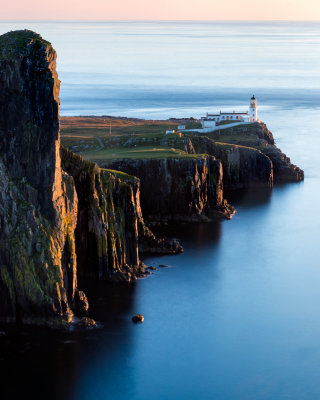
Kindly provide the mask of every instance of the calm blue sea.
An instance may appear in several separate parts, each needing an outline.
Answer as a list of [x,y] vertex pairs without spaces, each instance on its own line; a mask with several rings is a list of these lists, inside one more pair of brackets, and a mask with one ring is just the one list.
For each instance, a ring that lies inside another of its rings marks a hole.
[[[278,145],[298,165],[305,170],[306,178],[302,183],[277,186],[272,190],[242,191],[230,198],[238,211],[232,221],[170,227],[161,233],[180,237],[186,250],[182,255],[147,258],[145,262],[157,265],[161,262],[170,266],[131,286],[111,286],[104,283],[80,283],[88,294],[91,305],[91,316],[101,322],[102,328],[94,332],[76,333],[43,333],[29,329],[12,332],[0,347],[1,386],[8,389],[10,396],[31,393],[34,398],[82,400],[315,400],[320,398],[320,218],[318,212],[320,201],[320,23],[114,22],[24,22],[0,22],[0,33],[20,28],[34,29],[52,42],[58,53],[58,68],[61,81],[61,115],[106,115],[157,118],[201,116],[207,111],[246,109],[252,93],[259,99],[259,116],[273,132]],[[144,313],[145,322],[139,326],[131,324],[132,313]],[[13,375],[20,385],[8,385]]]

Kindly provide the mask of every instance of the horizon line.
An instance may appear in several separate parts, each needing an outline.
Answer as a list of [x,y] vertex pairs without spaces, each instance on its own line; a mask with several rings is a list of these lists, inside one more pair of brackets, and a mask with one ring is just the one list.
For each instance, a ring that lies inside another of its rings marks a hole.
[[320,22],[320,19],[309,19],[305,20],[295,19],[250,19],[246,20],[242,19],[183,19],[115,19],[117,18],[111,19],[18,19],[4,18],[0,18],[0,22],[241,22],[245,23],[252,22],[300,22],[304,23],[309,22]]

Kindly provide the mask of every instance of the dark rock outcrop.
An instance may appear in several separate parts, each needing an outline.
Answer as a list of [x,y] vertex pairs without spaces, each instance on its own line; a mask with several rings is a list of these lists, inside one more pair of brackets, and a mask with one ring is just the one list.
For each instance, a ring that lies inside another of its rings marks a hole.
[[207,220],[213,217],[231,218],[234,210],[223,198],[222,167],[221,162],[211,156],[203,155],[198,155],[194,157],[157,159],[131,159],[115,160],[102,164],[109,168],[116,169],[137,176],[141,181],[141,204],[144,217],[151,222],[157,221],[161,222],[173,220],[178,221],[192,221]]
[[235,189],[262,186],[272,186],[273,182],[273,170],[272,163],[268,157],[260,151],[253,148],[228,144],[223,144],[217,143],[213,140],[205,136],[193,136],[189,138],[191,140],[194,152],[206,153],[214,156],[222,162],[223,170],[223,185],[225,189]]
[[[210,139],[220,143],[222,134],[223,140],[238,146],[246,147],[252,149],[256,149],[268,157],[272,161],[273,175],[274,182],[296,182],[304,180],[304,172],[297,166],[291,163],[290,159],[275,145],[275,141],[272,134],[264,123],[261,122],[248,125],[243,125],[228,129],[225,129],[208,135]],[[225,181],[227,186],[226,161],[228,164],[228,159],[222,157],[221,159],[224,164]],[[219,152],[213,151],[208,153],[212,154],[219,158]],[[260,171],[252,170],[250,175],[251,176]],[[200,136],[201,139],[206,140],[204,137]],[[193,144],[195,139],[191,138]],[[226,144],[221,146],[227,148]],[[238,151],[242,151],[240,147]],[[253,164],[251,168],[255,168]]]
[[295,165],[291,163],[291,159],[285,155],[281,150],[274,145],[265,145],[261,150],[263,154],[264,154],[272,160],[273,165],[274,181],[277,182],[298,182],[304,180],[304,171]]

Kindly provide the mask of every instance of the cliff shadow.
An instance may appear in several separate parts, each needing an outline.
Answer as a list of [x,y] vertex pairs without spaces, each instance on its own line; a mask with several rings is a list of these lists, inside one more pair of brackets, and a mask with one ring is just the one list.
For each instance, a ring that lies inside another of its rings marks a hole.
[[268,204],[271,200],[272,196],[272,188],[268,187],[258,187],[256,188],[251,188],[232,190],[225,190],[224,195],[228,202],[234,206],[237,211],[237,207],[253,208]]
[[190,223],[172,222],[167,225],[152,227],[152,231],[159,237],[172,237],[176,238],[181,242],[183,246],[187,246],[189,248],[201,248],[209,246],[217,246],[220,241],[222,233],[222,222],[224,221],[218,220],[208,222],[196,222]]

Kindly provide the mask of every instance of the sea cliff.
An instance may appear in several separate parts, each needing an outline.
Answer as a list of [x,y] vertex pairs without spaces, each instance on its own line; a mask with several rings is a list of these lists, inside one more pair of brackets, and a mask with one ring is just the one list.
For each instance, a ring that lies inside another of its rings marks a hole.
[[230,219],[235,210],[223,199],[223,174],[221,161],[211,156],[204,155],[196,157],[151,159],[134,159],[114,160],[101,165],[133,174],[141,179],[141,203],[144,216],[150,222],[180,221],[191,222],[219,217]]
[[[305,175],[275,146],[273,136],[264,124],[253,124],[239,133],[232,130],[217,135],[178,134],[168,135],[158,131],[153,135],[133,133],[107,139],[93,138],[98,148],[91,144],[84,157],[60,146],[59,88],[60,84],[56,70],[56,52],[49,43],[32,31],[14,31],[0,37],[0,288],[0,321],[66,326],[75,313],[86,315],[89,305],[85,295],[78,283],[78,277],[130,282],[148,274],[141,260],[141,252],[176,254],[183,250],[181,244],[175,239],[170,240],[157,238],[146,224],[144,218],[152,224],[174,221],[192,222],[210,220],[216,218],[231,218],[235,210],[224,198],[224,189],[235,189],[259,186],[271,187],[274,181],[300,181]],[[160,129],[154,123],[151,129]]]
[[52,46],[38,35],[28,31],[9,32],[0,37],[0,172],[1,176],[0,219],[0,320],[41,323],[48,318],[70,320],[77,289],[77,266],[75,250],[75,233],[78,200],[73,181],[61,168],[59,126],[59,82],[56,71],[56,54]]
[[43,324],[51,326],[61,326],[70,322],[75,311],[85,313],[89,307],[85,294],[78,287],[78,275],[129,281],[146,274],[144,266],[139,257],[139,251],[176,253],[182,251],[181,245],[175,240],[168,241],[156,238],[144,223],[140,207],[139,179],[119,172],[102,170],[96,164],[87,161],[65,149],[60,149],[59,91],[60,83],[56,71],[56,53],[50,44],[35,33],[26,30],[13,32],[0,36],[0,240],[0,320],[7,322],[19,321],[24,323]]
[[253,148],[226,143],[216,142],[208,137],[204,136],[198,136],[194,135],[189,138],[193,146],[189,146],[192,152],[203,152],[214,156],[221,161],[223,168],[223,185],[225,189],[237,189],[254,187],[269,186],[273,186],[273,165],[269,157],[268,157],[259,150]]
[[140,181],[136,177],[117,171],[99,168],[97,164],[90,162],[62,147],[61,152],[63,169],[74,179],[78,200],[78,220],[75,235],[75,243],[79,275],[116,280],[124,280],[129,281],[145,274],[139,256],[139,251],[154,253],[165,253],[174,254],[182,251],[181,245],[175,240],[166,240],[156,238],[144,222],[140,205]]

